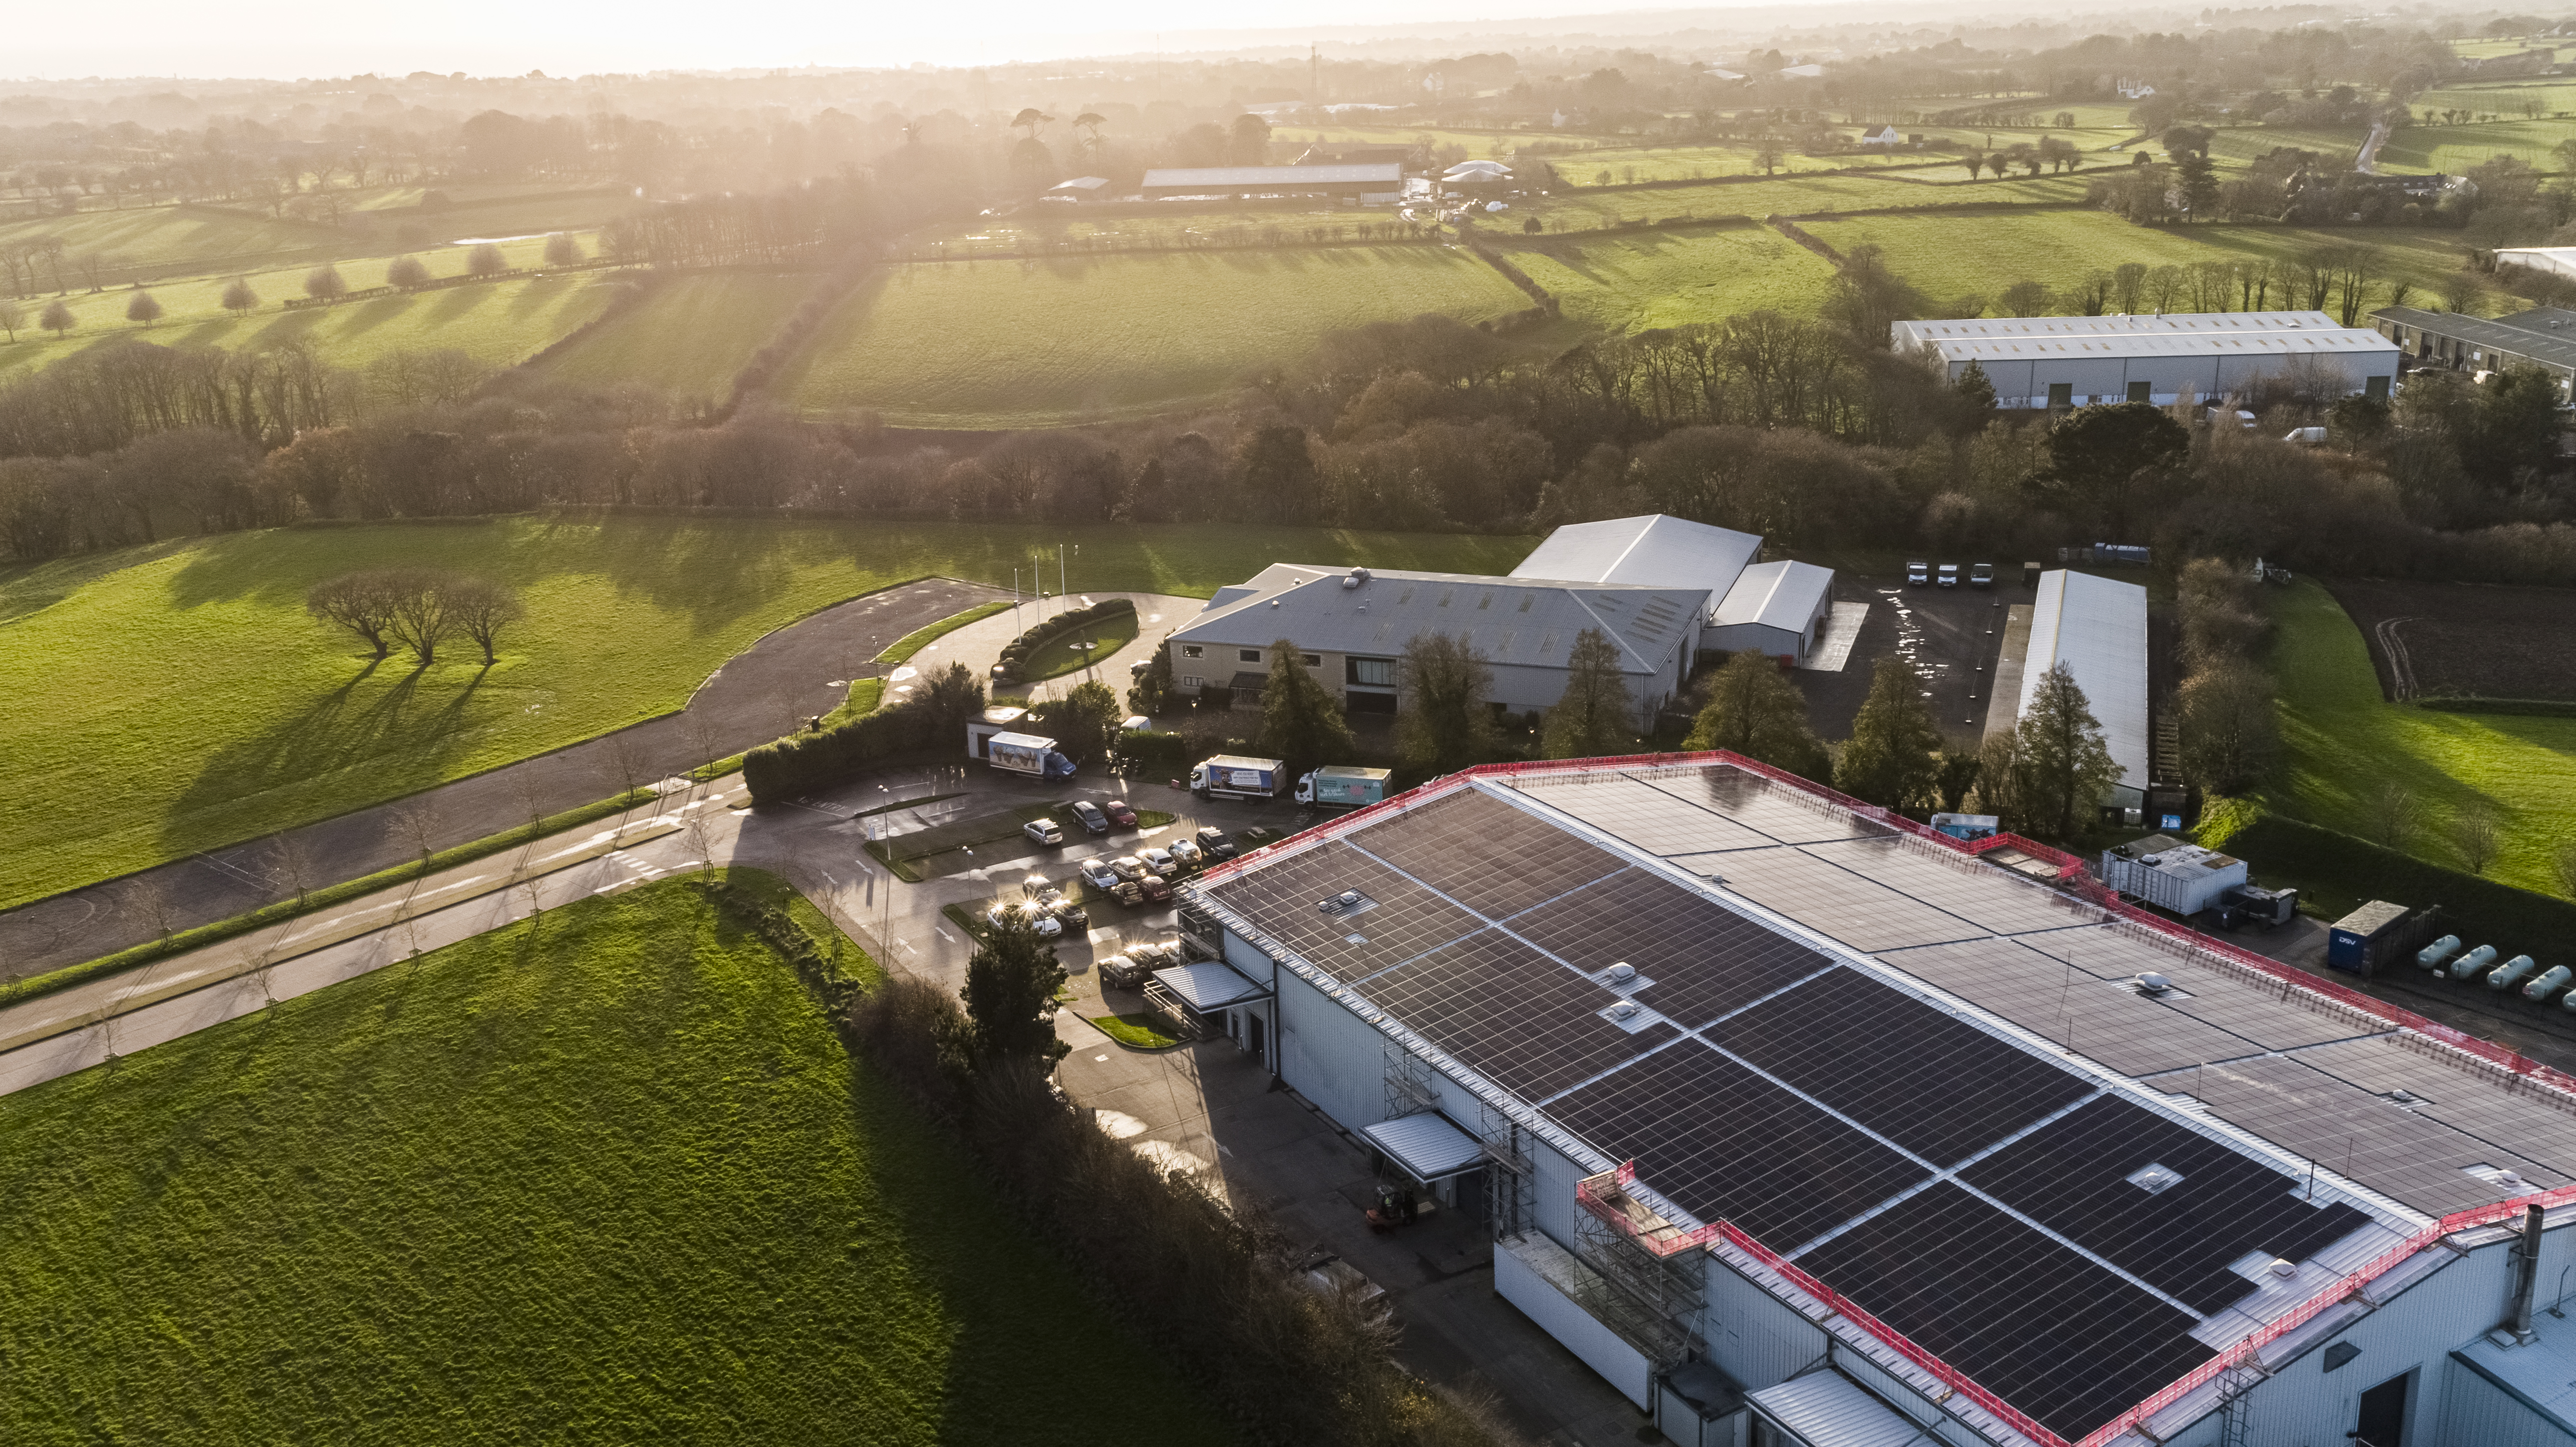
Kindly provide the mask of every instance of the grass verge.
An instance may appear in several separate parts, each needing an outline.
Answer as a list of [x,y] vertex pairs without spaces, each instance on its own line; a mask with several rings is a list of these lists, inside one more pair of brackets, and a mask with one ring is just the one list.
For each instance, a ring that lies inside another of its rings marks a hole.
[[[1147,1351],[999,1203],[964,1152],[840,1045],[773,945],[691,884],[669,882],[577,905],[0,1100],[12,1208],[0,1221],[0,1348],[11,1364],[0,1438],[36,1447],[92,1441],[108,1419],[117,1435],[229,1447],[285,1441],[678,1441],[753,1444],[1220,1443],[1229,1437],[1177,1370]],[[1098,1413],[1099,1400],[1156,1403],[1152,1413]]]
[[897,665],[908,661],[925,646],[948,633],[1001,612],[1007,611],[1014,605],[1003,601],[994,601],[975,606],[906,635],[883,650],[875,661],[887,665]]
[[[1113,655],[1138,637],[1139,619],[1133,612],[1122,612],[1098,623],[1069,630],[1034,650],[1024,659],[1021,672],[1013,683],[1022,684],[1048,680],[1078,671]],[[1087,650],[1079,646],[1087,640],[1094,645]]]
[[1090,1022],[1116,1043],[1132,1049],[1154,1051],[1168,1049],[1188,1043],[1181,1038],[1164,1033],[1153,1016],[1141,1013],[1088,1017]]

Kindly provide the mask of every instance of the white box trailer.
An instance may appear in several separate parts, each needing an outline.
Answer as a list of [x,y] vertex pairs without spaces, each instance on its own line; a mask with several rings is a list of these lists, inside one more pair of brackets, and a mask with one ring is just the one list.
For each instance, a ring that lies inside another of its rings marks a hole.
[[2247,866],[2242,860],[2162,835],[2156,835],[2105,851],[2101,861],[2102,879],[2112,888],[2184,917],[2221,904],[2229,892],[2247,885]]

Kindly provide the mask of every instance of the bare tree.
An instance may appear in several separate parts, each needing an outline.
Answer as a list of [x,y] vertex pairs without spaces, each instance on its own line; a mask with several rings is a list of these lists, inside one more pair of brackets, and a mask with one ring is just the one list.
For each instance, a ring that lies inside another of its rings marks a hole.
[[577,265],[584,260],[581,248],[577,240],[567,232],[556,232],[547,237],[544,249],[544,259],[548,265],[560,267]]
[[683,712],[682,730],[692,763],[691,774],[693,799],[698,785],[709,781],[703,776],[722,755],[722,738],[714,721],[703,712]]
[[405,802],[393,811],[392,819],[396,832],[417,854],[421,863],[421,873],[425,874],[435,853],[440,819],[434,795],[423,794]]
[[437,646],[456,626],[450,607],[450,581],[442,575],[419,569],[386,570],[381,576],[388,596],[387,632],[414,654],[418,667],[425,668],[434,663]]
[[397,257],[387,265],[386,284],[398,288],[411,288],[421,285],[430,279],[426,266],[416,257],[406,255]]
[[2384,847],[2401,851],[2412,835],[2418,814],[2418,800],[2413,791],[2403,784],[2391,781],[2381,785],[2366,802],[2367,815],[2375,840]]
[[121,903],[125,912],[149,924],[157,939],[166,946],[175,931],[175,917],[171,900],[162,880],[148,874],[133,878],[121,891]]
[[486,668],[496,663],[496,642],[501,630],[525,617],[525,610],[515,590],[486,579],[466,577],[447,580],[443,585],[449,614],[455,625],[480,647]]
[[310,850],[295,831],[289,830],[274,835],[266,851],[275,875],[293,891],[299,910],[307,906],[316,871]]
[[702,879],[711,878],[713,867],[713,830],[708,818],[703,813],[694,813],[688,816],[684,828],[691,848],[698,857]]
[[631,728],[609,735],[604,742],[597,767],[604,780],[620,789],[620,828],[624,826],[633,803],[633,795],[649,778],[649,764]]
[[16,332],[24,327],[26,319],[24,310],[16,301],[0,297],[0,332],[5,332],[10,342],[14,343]]
[[124,312],[128,320],[148,327],[163,315],[163,307],[148,291],[137,290],[131,298]]
[[327,302],[336,300],[347,294],[348,288],[345,280],[334,265],[326,264],[308,273],[303,284],[308,297]]
[[228,283],[221,295],[220,302],[225,309],[236,314],[248,312],[258,307],[261,302],[258,294],[245,277],[237,277]]
[[376,660],[388,656],[393,599],[381,570],[349,574],[320,583],[307,592],[307,612],[313,616],[354,634],[371,647]]
[[2473,874],[2482,875],[2486,864],[2492,861],[2499,843],[2499,821],[2494,809],[2478,803],[2462,812],[2453,825],[2452,836],[2463,862]]
[[495,275],[509,269],[506,255],[497,244],[486,242],[475,245],[468,253],[468,270],[470,274],[479,277]]

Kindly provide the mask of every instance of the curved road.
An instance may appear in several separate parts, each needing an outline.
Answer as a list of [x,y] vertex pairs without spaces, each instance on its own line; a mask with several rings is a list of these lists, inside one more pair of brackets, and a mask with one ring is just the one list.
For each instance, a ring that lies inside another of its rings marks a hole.
[[146,900],[157,893],[171,931],[229,918],[294,893],[278,866],[279,840],[290,838],[314,867],[311,889],[370,874],[419,857],[409,818],[426,812],[431,850],[454,847],[523,824],[533,810],[548,815],[611,796],[625,784],[617,752],[630,750],[644,779],[658,779],[774,739],[796,720],[837,707],[845,690],[829,685],[909,632],[1004,593],[983,585],[935,577],[850,600],[771,632],[711,675],[679,712],[397,800],[34,902],[0,916],[0,972],[15,978],[101,956],[152,939],[162,930]]

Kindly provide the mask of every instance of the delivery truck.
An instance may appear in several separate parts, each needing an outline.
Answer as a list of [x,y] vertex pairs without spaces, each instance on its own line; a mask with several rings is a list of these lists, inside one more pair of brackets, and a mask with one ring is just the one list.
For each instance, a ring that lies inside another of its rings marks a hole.
[[1190,775],[1190,790],[1199,798],[1273,798],[1278,792],[1285,766],[1282,760],[1218,755],[1194,765]]
[[1057,741],[1047,737],[1015,733],[998,733],[985,740],[985,757],[997,769],[1044,781],[1055,781],[1073,777],[1076,765],[1058,750]]
[[1329,807],[1352,808],[1375,804],[1384,800],[1391,769],[1334,765],[1321,767],[1299,778],[1293,797],[1298,804]]

